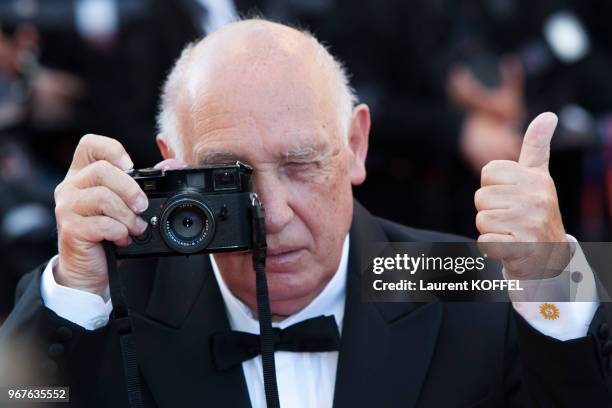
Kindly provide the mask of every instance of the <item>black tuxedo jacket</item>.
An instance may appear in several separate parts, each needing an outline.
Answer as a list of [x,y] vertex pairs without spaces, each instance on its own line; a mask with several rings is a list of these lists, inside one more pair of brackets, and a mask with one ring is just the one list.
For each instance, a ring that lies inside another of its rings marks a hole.
[[[600,306],[586,338],[562,342],[540,335],[518,316],[508,304],[460,303],[363,303],[360,292],[360,253],[370,242],[393,241],[458,241],[458,237],[409,228],[374,217],[356,202],[350,238],[346,306],[335,388],[334,407],[589,407],[612,406],[611,392],[610,359],[605,352],[612,349],[605,326],[611,315],[606,305]],[[241,366],[219,373],[211,363],[210,334],[229,328],[223,302],[207,256],[124,262],[121,268],[133,312],[138,361],[142,375],[143,392],[148,407],[250,407],[249,397]],[[0,330],[1,363],[4,383],[22,384],[69,385],[73,407],[127,407],[126,387],[118,340],[113,323],[95,331],[87,331],[60,317],[42,305],[40,292],[42,266],[24,278],[15,308]],[[33,372],[23,372],[26,366]]]

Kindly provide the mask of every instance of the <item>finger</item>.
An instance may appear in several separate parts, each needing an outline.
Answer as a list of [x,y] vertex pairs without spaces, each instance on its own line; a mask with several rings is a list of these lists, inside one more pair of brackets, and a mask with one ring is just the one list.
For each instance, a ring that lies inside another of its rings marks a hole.
[[538,168],[547,170],[549,161],[551,140],[558,121],[557,116],[551,112],[546,112],[537,116],[530,124],[525,134],[519,159],[519,163],[524,166]]
[[113,219],[121,223],[127,227],[131,236],[140,236],[147,229],[147,223],[135,214],[118,195],[105,186],[96,186],[77,191],[73,204],[73,208],[74,212],[82,216],[104,215]]
[[474,200],[475,206],[478,211],[498,209],[507,209],[511,207],[509,203],[516,201],[517,195],[515,185],[488,185],[477,190],[474,196]]
[[63,240],[71,240],[91,243],[96,244],[106,240],[114,243],[119,246],[125,246],[131,243],[129,231],[125,225],[111,218],[103,215],[84,217],[75,214],[69,219],[64,221],[61,228]]
[[474,75],[468,67],[461,65],[454,69],[451,75],[453,84],[456,88],[463,96],[468,98],[469,102],[477,104],[483,98],[487,98],[488,91]]
[[173,159],[167,159],[158,163],[154,166],[157,169],[168,170],[175,169],[179,169],[183,168],[187,166],[185,163],[180,160],[172,158]]
[[486,164],[481,171],[481,186],[496,185],[511,185],[518,184],[524,169],[519,166],[517,162],[506,160],[493,160]]
[[511,212],[507,209],[494,209],[492,210],[487,210],[479,211],[476,216],[476,227],[481,234],[493,233],[502,234],[512,234],[511,223]]
[[142,213],[148,206],[148,199],[136,181],[130,176],[108,162],[104,161],[96,161],[80,171],[74,178],[72,182],[74,186],[80,189],[84,189],[96,186],[105,186],[119,196],[126,204],[130,208],[137,213]]
[[117,140],[102,136],[89,134],[82,137],[76,149],[70,169],[72,172],[77,171],[99,160],[104,160],[125,171],[133,168],[133,163],[129,156],[121,144]]
[[524,83],[523,68],[521,63],[519,59],[513,56],[509,56],[503,58],[500,65],[500,69],[502,80],[504,86],[519,92],[522,91],[523,83]]
[[477,245],[480,251],[488,257],[499,260],[506,259],[514,259],[523,253],[521,249],[516,244],[513,236],[508,234],[487,233],[479,236],[477,241]]

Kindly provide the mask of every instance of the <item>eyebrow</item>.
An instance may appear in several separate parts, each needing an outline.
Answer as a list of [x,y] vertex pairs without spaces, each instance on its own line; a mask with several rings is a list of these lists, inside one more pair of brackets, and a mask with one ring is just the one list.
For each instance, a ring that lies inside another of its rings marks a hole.
[[304,160],[311,159],[318,156],[319,152],[315,147],[311,146],[305,147],[298,147],[290,149],[283,154],[285,160]]
[[206,151],[198,154],[197,161],[200,164],[216,164],[234,162],[241,159],[237,155],[230,151]]

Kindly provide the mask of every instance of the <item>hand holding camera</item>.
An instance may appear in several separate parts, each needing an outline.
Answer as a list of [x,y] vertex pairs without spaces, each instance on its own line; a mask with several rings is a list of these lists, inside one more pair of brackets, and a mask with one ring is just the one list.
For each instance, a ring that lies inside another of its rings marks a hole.
[[140,236],[146,229],[148,224],[137,215],[148,208],[148,199],[138,184],[126,171],[132,168],[133,164],[123,146],[116,140],[99,135],[86,135],[80,141],[77,147],[69,170],[64,180],[55,189],[55,210],[58,233],[59,263],[54,271],[55,280],[62,285],[99,294],[103,293],[108,283],[107,266],[104,252],[101,242],[105,240],[113,242],[116,246],[128,246],[131,242],[130,236]]
[[113,139],[95,135],[87,135],[82,138],[76,150],[73,161],[66,177],[55,191],[56,211],[59,239],[59,263],[54,273],[56,281],[62,285],[99,294],[103,293],[108,283],[108,271],[102,241],[110,241],[116,245],[117,258],[153,256],[186,255],[198,253],[249,250],[252,246],[252,230],[250,209],[251,167],[241,163],[186,168],[177,160],[168,160],[153,168],[134,170],[132,161],[120,143]]

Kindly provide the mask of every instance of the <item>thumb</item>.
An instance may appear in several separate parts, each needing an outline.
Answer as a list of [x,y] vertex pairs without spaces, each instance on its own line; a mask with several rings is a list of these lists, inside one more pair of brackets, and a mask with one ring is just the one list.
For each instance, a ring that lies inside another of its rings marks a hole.
[[551,112],[546,112],[537,116],[530,124],[525,134],[519,158],[519,164],[529,167],[535,167],[544,169],[548,169],[549,158],[550,154],[550,143],[558,121],[557,116]]

